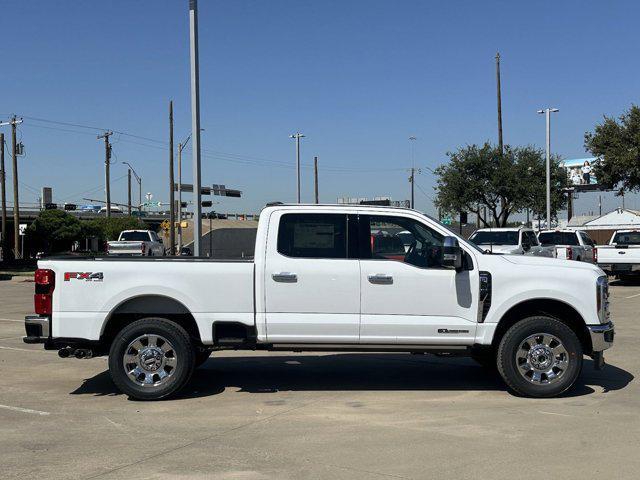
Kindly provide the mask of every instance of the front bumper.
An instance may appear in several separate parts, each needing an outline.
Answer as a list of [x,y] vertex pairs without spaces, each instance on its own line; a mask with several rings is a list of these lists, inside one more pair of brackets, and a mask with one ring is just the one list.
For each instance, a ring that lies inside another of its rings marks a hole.
[[601,352],[609,348],[613,345],[615,333],[613,321],[608,323],[599,325],[587,325],[589,331],[592,345],[592,352]]
[[25,317],[25,324],[26,336],[22,339],[26,343],[32,344],[39,343],[44,343],[49,339],[51,330],[50,329],[50,318],[45,316],[33,315],[29,315]]

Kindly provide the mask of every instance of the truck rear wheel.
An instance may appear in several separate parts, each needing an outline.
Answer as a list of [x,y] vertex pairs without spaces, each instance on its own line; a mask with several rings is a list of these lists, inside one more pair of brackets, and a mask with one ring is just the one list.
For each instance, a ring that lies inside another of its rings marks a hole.
[[505,334],[501,341],[498,349],[497,364],[501,376],[510,388],[521,395],[533,397],[551,397],[561,394],[573,385],[581,371],[583,355],[582,346],[576,334],[566,324],[547,316],[536,316],[527,318],[513,325]]
[[130,397],[140,400],[155,400],[169,397],[184,387],[192,375],[195,364],[195,348],[188,334],[181,326],[162,318],[146,318],[134,322],[122,329],[116,336],[112,343],[109,354],[109,369],[112,380],[121,391]]

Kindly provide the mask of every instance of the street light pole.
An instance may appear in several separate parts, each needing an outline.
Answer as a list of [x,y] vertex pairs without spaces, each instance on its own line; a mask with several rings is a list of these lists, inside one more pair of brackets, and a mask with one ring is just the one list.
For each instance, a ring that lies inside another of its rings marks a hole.
[[201,199],[201,163],[200,140],[200,116],[199,93],[198,27],[197,12],[197,0],[189,0],[190,28],[190,55],[191,77],[191,99],[193,148],[192,146],[193,170],[194,217],[194,248],[193,255],[198,257],[201,251],[201,216],[202,212]]
[[545,114],[546,120],[546,207],[547,229],[551,228],[551,158],[550,160],[551,152],[550,127],[550,114],[560,111],[556,108],[547,108],[536,111],[539,114]]
[[297,204],[301,203],[301,181],[300,150],[300,139],[306,137],[302,134],[298,132],[289,136],[291,138],[296,140],[296,162],[297,184]]

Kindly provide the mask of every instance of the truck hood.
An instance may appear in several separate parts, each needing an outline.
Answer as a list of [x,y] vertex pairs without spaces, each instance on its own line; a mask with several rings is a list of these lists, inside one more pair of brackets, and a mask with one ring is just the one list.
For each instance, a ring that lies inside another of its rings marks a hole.
[[603,276],[604,274],[601,269],[594,265],[586,262],[581,262],[570,260],[566,260],[548,257],[517,255],[506,255],[501,258],[513,264],[525,266],[554,267],[568,268],[586,270],[598,273]]

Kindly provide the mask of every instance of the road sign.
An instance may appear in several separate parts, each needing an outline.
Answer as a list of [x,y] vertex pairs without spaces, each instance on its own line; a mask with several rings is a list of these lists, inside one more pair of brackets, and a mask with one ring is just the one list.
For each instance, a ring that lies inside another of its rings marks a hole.
[[26,230],[28,226],[27,224],[19,224],[19,235],[23,236],[26,234]]
[[165,219],[161,224],[161,228],[166,231],[168,231],[170,228],[170,224],[169,220]]
[[447,216],[442,218],[441,223],[445,225],[451,225],[452,223],[452,218]]
[[[182,183],[180,186],[180,191],[188,193],[193,192],[193,186],[192,184],[188,184]],[[201,195],[211,195],[212,188],[210,187],[201,187]],[[174,182],[174,191],[178,191],[178,184]]]

